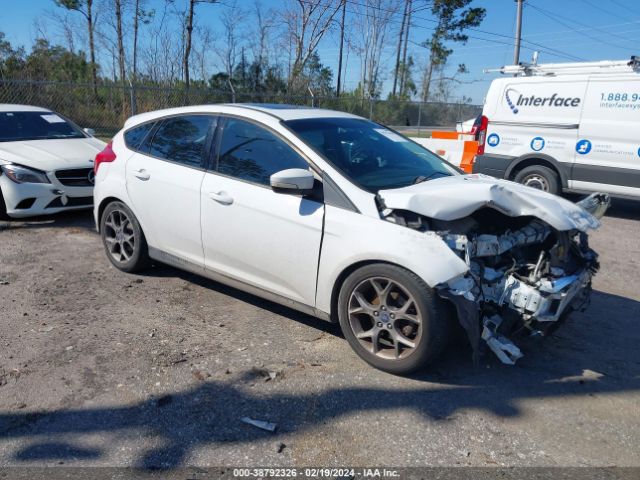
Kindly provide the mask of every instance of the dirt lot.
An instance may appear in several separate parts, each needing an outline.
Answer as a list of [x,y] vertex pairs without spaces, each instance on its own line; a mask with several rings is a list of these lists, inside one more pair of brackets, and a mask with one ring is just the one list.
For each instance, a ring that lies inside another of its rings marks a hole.
[[[317,466],[530,465],[640,466],[640,241],[640,202],[619,202],[591,240],[603,263],[588,312],[575,315],[558,333],[527,352],[516,368],[504,366],[490,356],[474,369],[468,349],[454,346],[435,365],[413,378],[395,377],[370,368],[356,357],[334,326],[197,277],[158,265],[143,275],[126,275],[109,266],[88,212],[47,219],[0,225],[0,465],[103,465],[171,467],[181,465]],[[273,434],[240,422],[243,416],[278,423]]]

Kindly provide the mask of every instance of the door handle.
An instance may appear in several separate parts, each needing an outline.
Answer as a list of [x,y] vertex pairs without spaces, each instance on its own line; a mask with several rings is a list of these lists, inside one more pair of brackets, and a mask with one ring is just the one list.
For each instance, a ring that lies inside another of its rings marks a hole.
[[150,174],[144,169],[133,170],[135,177],[141,180],[145,180],[145,181],[150,179]]
[[233,198],[229,196],[226,192],[222,191],[218,192],[209,192],[209,197],[213,200],[224,205],[229,205],[233,203]]

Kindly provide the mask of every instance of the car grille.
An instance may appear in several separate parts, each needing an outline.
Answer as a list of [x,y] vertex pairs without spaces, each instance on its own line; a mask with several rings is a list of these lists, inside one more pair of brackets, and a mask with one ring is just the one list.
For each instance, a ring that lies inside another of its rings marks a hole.
[[[59,182],[66,186],[75,186],[79,187],[88,186],[93,186],[93,183],[90,179],[89,175],[93,172],[93,168],[80,168],[74,169],[59,170],[54,173]],[[93,175],[91,175],[91,179],[94,179]]]

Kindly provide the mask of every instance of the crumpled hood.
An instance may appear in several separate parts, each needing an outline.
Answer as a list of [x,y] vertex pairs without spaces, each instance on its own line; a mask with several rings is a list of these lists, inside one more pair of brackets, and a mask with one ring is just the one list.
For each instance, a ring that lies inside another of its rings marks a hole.
[[472,174],[439,178],[403,188],[378,191],[387,208],[408,210],[432,218],[447,221],[463,218],[483,207],[491,207],[509,216],[535,216],[560,231],[576,229],[582,231],[599,228],[600,224],[597,219],[581,207],[558,196],[516,183],[479,174]]
[[105,147],[105,143],[93,137],[74,139],[59,139],[5,142],[0,142],[0,164],[7,162],[18,164],[44,171],[52,171],[60,169],[90,167],[96,155]]

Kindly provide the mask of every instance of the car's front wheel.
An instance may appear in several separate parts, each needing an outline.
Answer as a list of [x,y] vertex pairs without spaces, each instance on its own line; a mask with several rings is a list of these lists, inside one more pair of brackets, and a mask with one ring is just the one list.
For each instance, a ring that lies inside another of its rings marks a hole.
[[126,272],[136,272],[148,267],[150,262],[146,240],[143,232],[138,221],[133,213],[127,206],[120,202],[112,202],[107,205],[101,217],[100,230],[103,243],[108,258],[115,267]]
[[406,374],[421,368],[440,353],[448,341],[451,323],[449,312],[444,303],[418,276],[407,270],[390,264],[369,264],[357,270],[347,277],[340,290],[338,301],[338,316],[344,336],[358,355],[367,362],[377,368],[395,374]]

